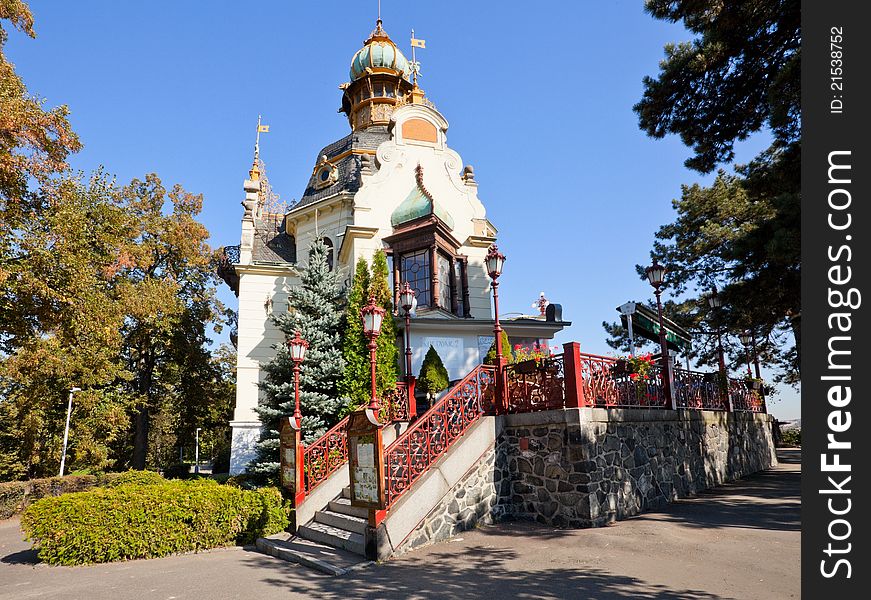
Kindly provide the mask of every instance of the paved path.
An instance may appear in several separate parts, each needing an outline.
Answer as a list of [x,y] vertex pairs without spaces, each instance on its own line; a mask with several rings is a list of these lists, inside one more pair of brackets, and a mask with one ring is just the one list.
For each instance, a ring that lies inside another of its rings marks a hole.
[[471,598],[482,600],[557,598],[643,600],[707,600],[711,599],[768,600],[799,598],[800,506],[800,453],[782,450],[780,467],[673,505],[666,509],[601,529],[559,530],[526,523],[504,524],[468,532],[452,541],[438,544],[340,578],[333,578],[245,549],[237,548],[161,559],[72,568],[36,565],[34,555],[20,538],[15,520],[0,522],[0,600],[50,599],[211,599],[253,598],[259,600],[303,598],[346,600],[361,598]]

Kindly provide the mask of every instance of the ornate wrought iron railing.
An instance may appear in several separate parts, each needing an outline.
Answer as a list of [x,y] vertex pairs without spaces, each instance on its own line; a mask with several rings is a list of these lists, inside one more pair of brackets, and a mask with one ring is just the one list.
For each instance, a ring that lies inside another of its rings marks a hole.
[[407,386],[405,382],[397,382],[396,387],[388,392],[382,400],[379,415],[379,419],[381,423],[389,423],[409,421],[409,410]]
[[451,446],[474,423],[485,413],[485,406],[492,401],[492,391],[495,381],[495,370],[492,366],[479,365],[424,414],[386,450],[384,459],[385,473],[386,507],[391,507]]
[[561,409],[565,407],[565,381],[564,354],[555,354],[538,360],[531,360],[508,365],[505,370],[508,412],[517,413]]
[[718,373],[705,373],[676,369],[673,377],[676,406],[683,409],[714,410],[728,410],[727,398],[721,393],[721,386]]
[[[305,493],[308,494],[347,462],[348,458],[347,439],[346,431],[348,422],[347,416],[317,440],[303,450],[304,477]],[[396,387],[386,394],[382,402],[379,417],[382,423],[393,423],[408,420],[409,409],[405,382],[397,382]]]
[[316,441],[304,448],[303,452],[304,486],[306,495],[346,463],[348,459],[347,430],[348,417],[345,417]]
[[589,406],[606,407],[666,408],[666,402],[661,368],[657,366],[650,367],[647,379],[620,370],[620,366],[616,358],[581,353],[580,358],[580,370],[583,382],[584,397]]
[[730,379],[729,384],[729,394],[732,405],[734,411],[754,412],[763,413],[767,412],[763,396],[760,389],[754,389],[753,384],[745,380]]

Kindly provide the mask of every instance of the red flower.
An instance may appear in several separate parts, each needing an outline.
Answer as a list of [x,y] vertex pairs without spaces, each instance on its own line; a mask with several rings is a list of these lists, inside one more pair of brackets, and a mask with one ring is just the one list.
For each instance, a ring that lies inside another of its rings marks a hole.
[[519,344],[515,344],[514,349],[515,350],[519,350],[521,349],[521,345]]
[[630,379],[634,380],[638,378],[638,373],[632,373],[629,375]]

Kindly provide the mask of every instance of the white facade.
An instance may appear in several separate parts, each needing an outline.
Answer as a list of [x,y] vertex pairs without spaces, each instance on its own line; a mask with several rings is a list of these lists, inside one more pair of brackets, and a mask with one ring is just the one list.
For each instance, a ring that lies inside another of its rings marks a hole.
[[[447,146],[448,123],[415,86],[408,96],[392,100],[393,104],[369,104],[366,112],[357,106],[347,111],[355,133],[326,148],[317,159],[305,196],[283,216],[265,214],[257,164],[244,184],[246,194],[239,257],[232,266],[237,280],[239,302],[237,394],[233,426],[231,473],[240,473],[252,458],[261,427],[255,410],[260,392],[261,366],[273,358],[275,345],[285,342],[283,334],[274,326],[271,316],[287,309],[287,288],[297,284],[313,239],[326,237],[334,248],[334,266],[348,283],[358,258],[370,260],[377,249],[385,249],[397,262],[402,255],[385,238],[395,238],[418,223],[433,223],[450,242],[450,270],[442,274],[442,287],[432,277],[432,295],[439,289],[452,291],[441,307],[421,307],[412,322],[413,371],[416,375],[430,343],[437,347],[452,380],[462,378],[480,361],[492,341],[491,287],[483,262],[489,246],[495,241],[496,229],[487,219],[471,167],[465,167],[459,154]],[[529,339],[550,339],[563,323],[538,321],[505,327]],[[278,241],[295,247],[295,261],[269,252],[266,248]],[[274,237],[264,236],[259,228],[268,219],[283,225]],[[363,74],[345,90],[348,99],[369,75]],[[430,269],[439,269],[439,250],[432,246]],[[400,70],[397,90],[411,88]],[[391,43],[385,35],[371,38],[382,44]],[[382,125],[374,121],[378,115],[390,121]],[[377,74],[385,78],[391,71],[382,68]]]

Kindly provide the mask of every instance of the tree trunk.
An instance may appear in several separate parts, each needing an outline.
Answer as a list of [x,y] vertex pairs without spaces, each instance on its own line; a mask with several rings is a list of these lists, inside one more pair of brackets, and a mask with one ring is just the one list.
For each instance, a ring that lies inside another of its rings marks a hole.
[[135,417],[135,428],[133,458],[133,469],[142,470],[146,468],[148,449],[148,437],[150,425],[150,416],[149,412],[151,401],[151,391],[153,367],[153,357],[149,350],[140,351],[138,382],[138,391],[145,399],[145,403]]
[[135,417],[135,429],[134,446],[132,468],[138,470],[144,470],[146,467],[146,462],[148,446],[149,414],[149,410],[147,406],[143,406]]

